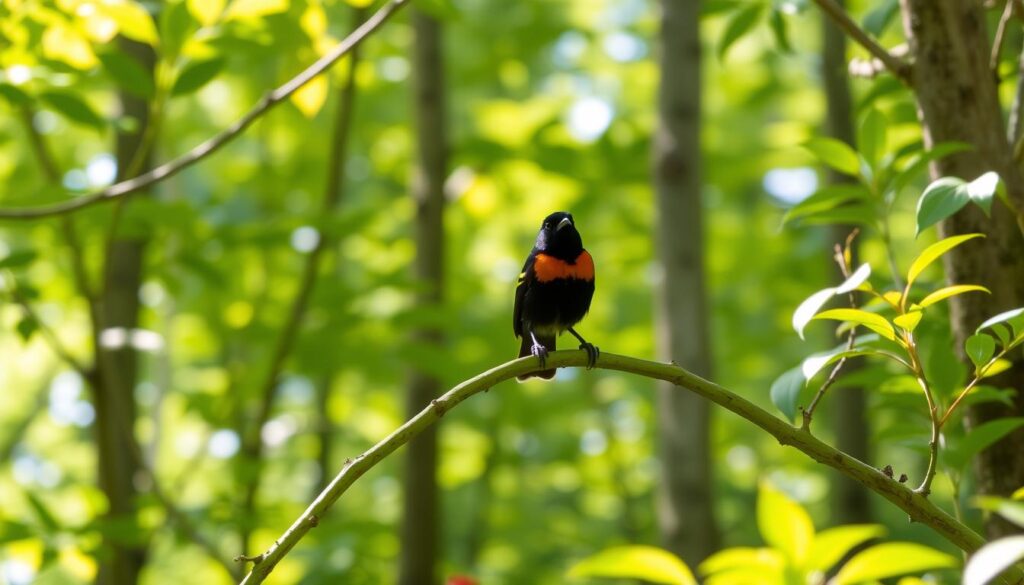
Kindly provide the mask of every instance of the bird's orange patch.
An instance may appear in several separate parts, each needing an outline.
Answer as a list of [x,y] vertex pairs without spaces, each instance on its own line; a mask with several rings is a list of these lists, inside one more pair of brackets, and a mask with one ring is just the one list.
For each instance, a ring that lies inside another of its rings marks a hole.
[[539,252],[535,257],[533,269],[538,281],[545,282],[557,279],[567,279],[574,278],[584,280],[594,280],[594,265],[591,255],[586,251],[584,251],[571,263]]

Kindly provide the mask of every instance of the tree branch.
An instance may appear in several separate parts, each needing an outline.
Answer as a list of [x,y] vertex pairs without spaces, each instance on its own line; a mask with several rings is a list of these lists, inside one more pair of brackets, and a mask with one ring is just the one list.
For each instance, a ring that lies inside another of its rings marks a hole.
[[1015,2],[1018,0],[1006,0],[1005,7],[996,29],[990,56],[990,68],[998,79],[998,72],[999,60],[1004,42],[1006,30],[1015,10]]
[[[626,372],[653,379],[664,380],[707,399],[751,422],[777,439],[780,444],[792,446],[817,461],[835,469],[890,501],[909,515],[910,519],[928,526],[945,539],[964,551],[973,552],[985,543],[982,537],[919,494],[867,464],[838,450],[769,413],[739,395],[676,366],[602,352],[596,364],[597,368]],[[461,402],[502,382],[538,369],[538,361],[532,356],[508,362],[457,385],[395,431],[358,457],[349,461],[329,485],[269,549],[261,554],[248,559],[256,564],[243,581],[243,585],[262,583],[278,564],[312,528],[316,526],[339,498],[355,481],[397,449],[408,442]],[[552,352],[547,359],[547,367],[582,367],[587,365],[587,353],[580,350]],[[1012,577],[1024,580],[1024,571],[1014,566]]]
[[168,178],[208,157],[235,138],[266,113],[313,79],[323,73],[383,25],[386,21],[411,0],[391,0],[333,49],[291,80],[274,90],[267,93],[251,110],[229,127],[179,157],[136,177],[119,182],[104,189],[60,203],[37,207],[0,209],[0,219],[31,219],[65,214],[103,202],[128,196]]
[[913,86],[910,65],[896,57],[879,44],[853,20],[846,13],[834,0],[812,0],[826,14],[852,39],[863,47],[873,56],[877,59],[895,76],[908,86]]

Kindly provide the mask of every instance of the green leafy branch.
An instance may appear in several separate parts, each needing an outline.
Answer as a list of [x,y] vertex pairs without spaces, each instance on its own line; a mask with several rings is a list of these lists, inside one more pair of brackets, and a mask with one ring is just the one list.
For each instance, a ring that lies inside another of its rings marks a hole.
[[[973,552],[985,544],[983,538],[923,496],[867,464],[840,451],[759,407],[737,394],[673,364],[666,364],[603,352],[596,363],[596,368],[620,371],[652,379],[666,381],[705,398],[738,415],[767,432],[782,444],[792,446],[817,461],[837,470],[856,482],[882,496],[908,514],[911,520],[925,524],[951,543],[964,551]],[[526,357],[502,364],[457,385],[364,453],[348,462],[332,481],[280,537],[264,552],[253,557],[242,557],[255,565],[242,582],[249,585],[263,582],[285,556],[313,529],[336,502],[360,477],[438,420],[461,402],[502,382],[536,370],[539,365],[535,357]],[[547,367],[582,367],[588,365],[586,351],[555,351],[547,357]],[[1018,578],[1024,579],[1024,571],[1012,569]]]
[[[969,284],[948,286],[932,292],[916,302],[910,302],[913,286],[928,267],[953,248],[984,235],[968,234],[944,239],[926,248],[911,264],[902,290],[876,291],[868,280],[871,273],[870,264],[864,264],[850,275],[844,283],[815,292],[798,307],[793,316],[793,327],[802,338],[806,327],[812,320],[835,320],[843,323],[840,329],[850,331],[862,326],[874,333],[830,352],[809,357],[799,367],[782,375],[772,387],[772,400],[792,420],[803,388],[826,366],[854,356],[878,356],[897,363],[911,374],[919,386],[927,404],[930,427],[928,468],[916,492],[927,496],[939,462],[938,452],[942,428],[965,398],[985,378],[996,374],[1008,367],[1005,355],[1024,342],[1024,318],[1024,308],[1002,313],[983,323],[965,345],[965,352],[975,365],[974,376],[954,400],[943,411],[926,373],[914,332],[922,320],[925,309],[955,296],[971,292],[989,292],[985,287]],[[834,296],[849,293],[856,290],[874,297],[873,302],[864,308],[822,309]],[[805,415],[804,430],[809,428],[809,414],[822,394],[820,390]],[[895,315],[890,319],[882,315],[882,310]],[[1003,434],[1017,427],[1009,426]],[[981,332],[991,330],[994,336]]]
[[0,219],[22,220],[61,215],[79,210],[97,204],[129,196],[154,185],[203,160],[233,140],[270,110],[287,99],[304,86],[329,69],[377,30],[411,0],[390,0],[330,51],[286,83],[268,93],[250,110],[227,128],[178,157],[139,175],[114,184],[106,188],[60,203],[35,207],[0,209]]

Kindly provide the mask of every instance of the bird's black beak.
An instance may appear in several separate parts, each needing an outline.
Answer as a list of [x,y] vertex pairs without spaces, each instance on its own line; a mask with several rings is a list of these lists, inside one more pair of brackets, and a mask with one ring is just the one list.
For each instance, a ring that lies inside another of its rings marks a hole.
[[570,218],[566,217],[561,220],[556,227],[556,231],[559,231],[564,227],[568,225],[572,225],[572,221]]

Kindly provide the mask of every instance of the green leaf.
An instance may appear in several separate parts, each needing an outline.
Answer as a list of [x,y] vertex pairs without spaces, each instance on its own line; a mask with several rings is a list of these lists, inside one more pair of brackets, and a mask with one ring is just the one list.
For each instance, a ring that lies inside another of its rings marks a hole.
[[867,113],[859,129],[858,146],[863,157],[873,169],[877,169],[880,161],[885,153],[886,141],[886,133],[888,122],[884,114],[876,108],[871,108]]
[[883,537],[886,533],[885,528],[879,525],[863,525],[848,525],[824,530],[815,537],[808,560],[807,569],[824,572],[830,569],[855,547],[871,539]]
[[100,6],[105,6],[104,13],[116,23],[120,34],[130,39],[153,46],[158,44],[157,30],[152,17],[141,4],[133,0],[116,0],[111,2],[99,3]]
[[972,145],[961,142],[950,141],[935,145],[932,149],[918,155],[911,159],[901,171],[894,176],[892,187],[894,192],[899,193],[927,167],[932,161],[941,159],[953,154],[974,149]]
[[37,253],[32,250],[17,250],[10,253],[6,256],[0,259],[0,269],[10,269],[17,268],[28,265],[37,257]]
[[[994,512],[1011,522],[1019,526],[1024,527],[1024,502],[1014,499],[1010,499],[990,496],[982,496],[974,499],[974,502],[977,507]],[[1024,490],[1023,486],[1018,492]],[[1014,497],[1016,498],[1018,494],[1014,493]]]
[[209,26],[214,24],[219,20],[223,13],[226,2],[226,0],[186,0],[186,4],[193,17],[203,26]]
[[836,585],[849,585],[885,579],[911,573],[917,573],[930,570],[956,567],[958,563],[954,557],[926,546],[914,543],[886,543],[877,545],[859,553],[843,566],[833,580]]
[[979,332],[984,329],[1000,323],[1009,322],[1013,326],[1014,334],[1017,336],[1024,334],[1024,323],[1019,325],[1013,320],[1018,317],[1024,315],[1024,307],[1013,309],[999,314],[983,322],[977,329]]
[[827,319],[848,322],[864,326],[890,340],[896,340],[895,330],[890,322],[880,315],[859,309],[831,309],[818,314],[813,317],[814,320]]
[[799,565],[806,560],[815,537],[814,527],[807,512],[798,504],[767,482],[761,482],[757,505],[757,517],[758,527],[762,537],[768,545],[778,550],[794,564]]
[[133,58],[117,50],[97,54],[104,69],[118,85],[130,93],[139,97],[146,98],[152,97],[155,92],[154,82],[151,73],[147,70]]
[[884,0],[877,3],[865,16],[863,22],[864,29],[872,35],[879,38],[893,20],[895,15],[898,13],[899,5],[897,0]]
[[169,62],[173,63],[180,54],[182,48],[190,33],[193,26],[193,20],[186,4],[183,0],[178,0],[165,3],[160,13],[159,24],[162,56]]
[[801,226],[818,225],[856,225],[873,228],[878,225],[878,218],[875,210],[871,206],[860,204],[848,204],[828,210],[808,215],[793,221]]
[[968,433],[942,452],[943,457],[949,465],[958,469],[963,469],[977,455],[1012,432],[1024,425],[1024,417],[1012,417],[993,420],[979,425],[971,429]]
[[26,93],[24,91],[13,85],[8,83],[0,83],[0,96],[4,99],[11,105],[15,107],[22,107],[31,104],[32,98]]
[[917,278],[930,264],[953,248],[969,240],[981,237],[985,237],[984,234],[975,233],[950,237],[939,241],[929,246],[913,261],[908,272],[907,281],[908,288]]
[[31,338],[39,329],[39,324],[36,318],[31,315],[25,315],[17,322],[16,329],[23,342],[28,342]]
[[238,19],[252,19],[261,18],[271,14],[287,11],[288,7],[288,0],[234,0],[229,7],[225,16],[225,20]]
[[786,565],[786,560],[779,551],[767,548],[733,547],[715,553],[702,562],[698,569],[700,573],[706,575],[728,572],[731,577],[735,571],[756,569],[762,576],[781,574]]
[[893,323],[897,326],[913,333],[923,316],[923,312],[919,311],[912,311],[905,314],[896,316],[893,320]]
[[1024,557],[1024,535],[1017,535],[999,539],[985,545],[976,552],[969,560],[965,569],[963,581],[963,585],[984,585],[995,579],[1002,572]]
[[208,60],[191,62],[185,66],[172,87],[171,96],[179,96],[197,91],[218,75],[225,65],[225,60],[222,58],[215,58]]
[[104,129],[106,122],[90,105],[75,94],[52,90],[42,92],[39,97],[50,106],[72,121],[84,125],[100,130]]
[[[418,7],[428,14],[443,22],[450,22],[457,19],[460,15],[458,8],[452,0],[427,0]],[[368,5],[373,2],[366,0],[347,0],[352,4],[366,3]]]
[[987,216],[991,216],[991,211],[992,201],[1000,181],[1000,176],[995,172],[991,171],[984,174],[967,184],[966,189],[970,200],[976,204],[984,211]]
[[47,507],[37,495],[31,491],[25,491],[24,493],[36,518],[45,529],[47,533],[54,533],[60,531],[61,527],[55,516],[50,511]]
[[976,333],[967,339],[965,343],[965,350],[968,356],[978,369],[989,362],[994,355],[996,346],[995,341],[991,336],[981,333]]
[[925,308],[948,298],[969,292],[978,291],[991,294],[987,288],[977,285],[955,285],[942,288],[929,294],[917,304],[920,308]]
[[837,139],[825,137],[815,137],[802,146],[821,162],[836,170],[852,176],[858,176],[860,167],[860,160],[856,152],[847,144]]
[[999,340],[1002,347],[1006,347],[1010,345],[1012,338],[1010,328],[1004,324],[996,323],[989,327],[991,331]]
[[863,185],[857,184],[837,184],[824,187],[788,210],[783,219],[783,226],[797,219],[833,209],[844,204],[857,201],[868,201],[869,193]]
[[610,548],[577,563],[567,572],[570,578],[598,577],[603,578],[640,579],[653,583],[672,585],[697,585],[690,569],[678,557],[667,551],[656,547],[635,545]]
[[925,190],[918,202],[917,211],[917,231],[918,235],[931,226],[951,216],[965,206],[970,200],[964,180],[954,177],[943,177],[931,183]]
[[791,421],[795,420],[800,395],[806,384],[806,379],[803,374],[801,366],[797,366],[785,372],[772,383],[770,390],[770,397],[773,404]]
[[758,21],[765,6],[758,2],[752,2],[747,4],[732,14],[727,23],[717,50],[717,54],[720,61],[724,59],[729,49],[734,43],[751,30]]
[[787,24],[783,12],[776,7],[773,7],[769,16],[769,22],[776,44],[777,50],[783,53],[792,53],[792,47],[789,38]]

